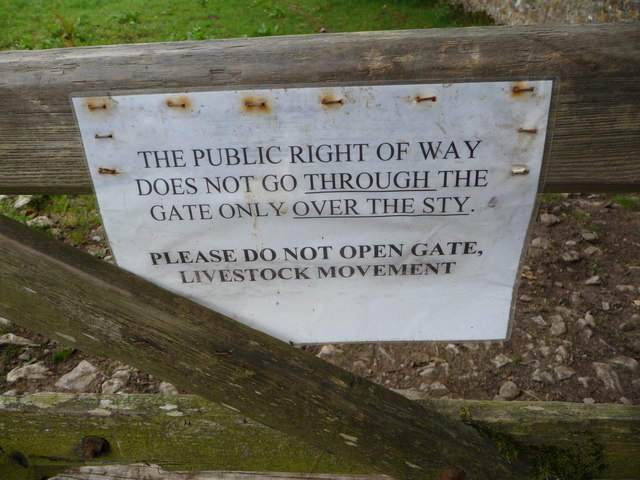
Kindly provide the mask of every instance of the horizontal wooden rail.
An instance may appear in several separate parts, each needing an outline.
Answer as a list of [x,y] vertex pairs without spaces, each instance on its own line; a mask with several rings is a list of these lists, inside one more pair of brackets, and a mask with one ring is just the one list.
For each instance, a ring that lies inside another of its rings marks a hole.
[[[257,423],[229,409],[196,396],[63,394],[58,392],[0,398],[0,428],[3,433],[0,456],[0,469],[22,472],[23,477],[16,474],[14,480],[26,479],[31,473],[58,472],[92,462],[98,465],[153,464],[170,471],[209,471],[230,470],[280,472],[297,472],[307,479],[312,474],[339,474],[340,479],[347,475],[370,473],[365,467],[343,461],[297,439]],[[462,414],[472,421],[524,444],[580,452],[591,450],[593,441],[599,444],[607,467],[601,474],[603,478],[621,479],[640,477],[640,457],[636,454],[640,449],[640,406],[602,404],[590,405],[553,402],[500,402],[465,400],[430,401],[429,406],[457,422]],[[110,447],[93,459],[87,460],[81,444],[86,436],[98,436],[105,439]],[[11,461],[12,457],[24,456],[28,468]]]
[[276,472],[216,471],[204,471],[200,472],[186,471],[167,471],[153,464],[134,464],[121,466],[93,466],[77,467],[54,477],[49,480],[392,480],[391,477],[372,474],[358,475],[299,473]]
[[460,421],[453,421],[432,408],[415,403],[400,395],[222,315],[0,215],[0,316],[88,352],[117,359],[213,401],[221,402],[255,420],[300,438],[348,461],[362,463],[374,470],[401,479],[436,479],[444,468],[468,469],[467,480],[497,477],[505,479],[531,479],[526,463],[503,458],[491,438]]
[[266,86],[302,86],[423,82],[449,82],[536,79],[555,79],[555,96],[548,149],[548,171],[540,186],[546,192],[640,190],[640,164],[637,160],[640,145],[640,24],[612,25],[485,27],[476,28],[337,34],[94,47],[37,51],[9,51],[0,53],[0,193],[91,193],[91,185],[69,99],[70,92],[97,92],[256,88]]

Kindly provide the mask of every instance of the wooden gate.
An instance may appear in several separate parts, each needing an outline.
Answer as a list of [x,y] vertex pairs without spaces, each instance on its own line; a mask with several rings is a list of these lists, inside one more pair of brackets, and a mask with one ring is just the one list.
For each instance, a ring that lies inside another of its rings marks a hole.
[[[610,478],[640,477],[640,460],[629,453],[640,444],[638,407],[576,407],[544,404],[538,407],[544,420],[535,431],[545,448],[515,455],[514,445],[501,432],[526,440],[528,435],[490,420],[492,406],[451,402],[436,404],[415,402],[65,245],[6,218],[0,218],[0,316],[88,352],[117,359],[310,444],[332,471],[383,473],[397,478],[426,479],[464,469],[467,479],[529,479],[554,447],[576,446],[584,452],[597,445],[589,458]],[[187,91],[191,88],[294,86],[542,79],[553,79],[555,88],[547,146],[546,169],[538,189],[542,192],[640,191],[640,114],[640,28],[636,25],[496,27],[226,40],[202,42],[94,47],[57,50],[0,52],[0,194],[91,193],[91,186],[69,100],[70,92],[109,92],[152,89]],[[78,445],[63,445],[67,455],[23,451],[20,426],[9,419],[64,418],[54,430],[81,428],[67,407],[97,400],[106,412],[116,399],[54,396],[51,411],[35,397],[2,401],[1,467],[16,478],[34,478],[63,459],[91,460]],[[125,424],[111,424],[110,454],[93,458],[97,463],[137,458],[121,450],[125,437],[133,432]],[[554,438],[543,435],[561,418],[572,431]],[[129,403],[144,412],[146,400],[131,397]],[[189,411],[196,398],[176,398]],[[196,459],[207,455],[196,450],[189,453]],[[199,469],[201,462],[182,462]],[[521,409],[518,418],[530,418]],[[180,442],[168,436],[165,443]],[[109,414],[106,418],[127,418]]]

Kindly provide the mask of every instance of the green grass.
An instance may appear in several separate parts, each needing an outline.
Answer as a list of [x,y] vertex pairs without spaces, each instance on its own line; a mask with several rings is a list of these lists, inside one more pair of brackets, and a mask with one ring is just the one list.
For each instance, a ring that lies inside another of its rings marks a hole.
[[[0,199],[0,213],[21,222],[26,223],[38,230],[59,235],[63,234],[72,244],[79,245],[86,241],[92,230],[98,227],[101,223],[94,197],[89,195],[34,195],[27,204],[19,208],[15,208],[16,197],[10,196],[6,198]],[[46,215],[52,217],[54,223],[50,224],[31,223],[40,215]]]
[[446,27],[489,24],[490,20],[485,15],[465,15],[459,7],[437,0],[234,0],[186,0],[179,2],[167,0],[0,0],[0,49],[37,49],[88,45],[210,39],[249,36],[284,35],[329,32]]
[[54,364],[64,363],[63,362],[70,358],[74,351],[74,349],[70,348],[62,348],[57,350],[52,353],[52,360]]
[[613,197],[612,201],[617,204],[621,206],[623,209],[632,211],[636,210],[640,210],[640,197],[633,195],[629,195],[625,196],[621,195],[618,195]]
[[561,202],[565,199],[564,195],[560,193],[546,193],[542,195],[542,197],[541,202],[543,206],[548,207]]

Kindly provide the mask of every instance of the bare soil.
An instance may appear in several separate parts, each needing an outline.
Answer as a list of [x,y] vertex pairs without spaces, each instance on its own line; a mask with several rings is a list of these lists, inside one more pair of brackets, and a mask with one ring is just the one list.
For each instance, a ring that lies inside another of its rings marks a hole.
[[[312,346],[300,347],[344,368],[388,387],[425,398],[495,399],[506,381],[514,383],[508,398],[526,400],[640,404],[640,374],[637,361],[640,356],[640,214],[638,197],[631,196],[626,203],[607,195],[546,195],[534,225],[519,286],[517,306],[511,337],[507,341],[463,343],[389,343]],[[43,391],[61,391],[54,383],[85,358],[103,373],[83,391],[100,392],[104,381],[123,366],[118,362],[70,350],[68,358],[60,354],[65,346],[16,325],[0,326],[0,334],[10,332],[28,339],[39,346],[0,345],[0,393],[19,394]],[[44,379],[8,383],[5,378],[11,369],[42,360],[52,373]],[[121,392],[159,393],[160,380],[133,369]],[[81,248],[109,260],[109,252],[101,229],[89,233]],[[50,216],[53,233],[64,241],[70,233]],[[34,216],[47,214],[34,211]]]

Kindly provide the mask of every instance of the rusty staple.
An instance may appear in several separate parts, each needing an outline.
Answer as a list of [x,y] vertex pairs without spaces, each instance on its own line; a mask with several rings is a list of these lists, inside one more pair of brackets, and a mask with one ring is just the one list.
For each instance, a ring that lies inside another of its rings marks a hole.
[[266,103],[264,102],[259,103],[245,102],[244,106],[251,108],[262,108],[266,106]]
[[519,166],[513,166],[511,170],[511,174],[514,175],[527,175],[529,174],[529,170],[527,166],[521,165],[517,165]]
[[435,97],[437,96],[425,97],[416,96],[416,102],[420,103],[425,101],[429,101],[436,102],[437,98]]
[[116,170],[117,169],[100,167],[98,170],[98,173],[103,175],[106,174],[112,175],[116,175],[121,173]]
[[512,89],[512,93],[532,92],[534,91],[534,87],[522,87],[514,86]]
[[538,130],[537,128],[528,129],[522,128],[517,129],[518,133],[537,134]]
[[344,103],[343,99],[334,100],[330,100],[324,99],[320,102],[324,105],[342,104]]
[[97,139],[114,139],[113,134],[103,135],[95,134],[94,138]]
[[167,105],[168,107],[177,108],[185,108],[187,104],[183,103],[175,103],[169,100],[168,102],[167,100]]
[[100,105],[88,104],[87,107],[90,110],[106,109],[107,107],[106,103],[104,103]]

